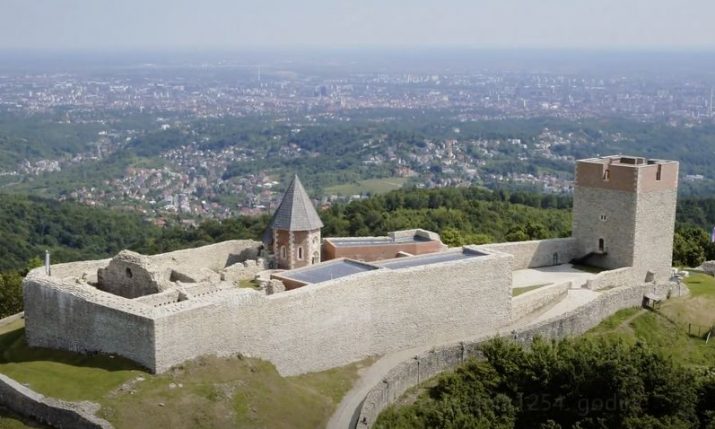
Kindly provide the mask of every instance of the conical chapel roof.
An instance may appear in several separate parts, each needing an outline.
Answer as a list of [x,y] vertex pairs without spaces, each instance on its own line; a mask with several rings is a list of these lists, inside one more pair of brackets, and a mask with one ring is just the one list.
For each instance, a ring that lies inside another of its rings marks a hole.
[[323,228],[323,224],[301,182],[297,175],[295,175],[284,195],[282,200],[271,221],[270,228],[274,230],[307,231]]

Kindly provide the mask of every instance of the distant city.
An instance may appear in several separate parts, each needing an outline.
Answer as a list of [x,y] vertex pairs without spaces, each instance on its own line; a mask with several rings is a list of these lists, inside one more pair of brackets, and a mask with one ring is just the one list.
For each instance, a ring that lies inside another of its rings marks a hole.
[[[191,224],[193,217],[212,218],[269,213],[276,207],[282,181],[279,169],[304,168],[305,163],[325,157],[339,162],[329,151],[330,141],[307,144],[301,134],[310,128],[340,128],[353,123],[363,132],[347,143],[353,146],[349,167],[323,164],[336,177],[306,181],[322,207],[403,186],[430,187],[481,185],[517,187],[555,193],[570,193],[574,159],[582,154],[573,149],[598,143],[627,147],[634,137],[609,124],[595,136],[582,129],[566,126],[533,125],[540,120],[558,124],[621,120],[670,127],[681,130],[713,125],[714,78],[696,71],[653,70],[648,74],[609,70],[550,71],[544,67],[531,70],[492,66],[459,71],[452,65],[408,68],[390,67],[339,67],[332,63],[300,64],[276,61],[246,65],[217,61],[177,64],[140,64],[47,71],[12,68],[0,69],[0,113],[7,123],[17,118],[40,118],[38,128],[69,130],[78,143],[73,148],[32,151],[33,144],[43,145],[42,131],[26,136],[21,130],[6,137],[28,145],[25,157],[0,163],[0,184],[11,191],[14,187],[91,205],[119,206],[139,211],[159,225],[165,217],[178,214]],[[413,136],[389,125],[403,122],[407,118],[420,123],[421,118],[438,118],[446,125],[432,135],[427,130]],[[528,133],[518,127],[512,132],[462,132],[473,123],[503,123],[511,121],[531,124]],[[683,181],[697,183],[715,179],[705,171],[690,167],[685,159]],[[233,127],[229,138],[221,131],[224,121],[243,121]],[[252,121],[261,126],[241,134],[241,124]],[[128,149],[134,150],[131,160],[116,161]],[[355,172],[340,184],[339,171]],[[539,166],[524,169],[517,164]]]

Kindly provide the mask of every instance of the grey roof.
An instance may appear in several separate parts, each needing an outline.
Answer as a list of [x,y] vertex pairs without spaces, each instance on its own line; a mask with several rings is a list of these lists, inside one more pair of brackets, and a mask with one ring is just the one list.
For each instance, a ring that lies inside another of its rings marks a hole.
[[453,251],[449,252],[441,252],[417,256],[396,258],[381,262],[376,262],[375,265],[391,269],[399,269],[448,262],[457,261],[480,256],[485,256],[486,254],[477,251],[466,249],[464,249],[460,252]]
[[295,175],[284,195],[282,200],[271,221],[270,228],[275,229],[295,231],[308,231],[322,228],[323,224],[297,175]]
[[295,270],[279,273],[278,276],[313,284],[348,276],[359,273],[378,269],[378,267],[356,261],[345,259],[337,259],[339,260],[330,261]]

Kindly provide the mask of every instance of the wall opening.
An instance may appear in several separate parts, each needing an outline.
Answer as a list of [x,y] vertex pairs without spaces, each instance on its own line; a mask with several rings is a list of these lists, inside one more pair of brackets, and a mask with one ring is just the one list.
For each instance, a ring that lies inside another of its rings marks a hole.
[[125,274],[127,278],[133,278],[133,274],[131,268],[126,267]]
[[320,258],[318,252],[314,252],[314,253],[311,260],[311,264],[317,264],[320,260]]
[[303,260],[303,248],[301,245],[297,250],[297,259],[299,260]]
[[559,265],[559,256],[558,252],[554,252],[552,256],[553,261],[553,265]]
[[603,253],[605,248],[605,243],[603,238],[600,238],[598,242],[598,248],[599,252]]
[[660,181],[662,176],[662,165],[659,164],[657,167],[656,178],[657,181]]
[[287,254],[286,246],[281,246],[281,258],[286,260]]

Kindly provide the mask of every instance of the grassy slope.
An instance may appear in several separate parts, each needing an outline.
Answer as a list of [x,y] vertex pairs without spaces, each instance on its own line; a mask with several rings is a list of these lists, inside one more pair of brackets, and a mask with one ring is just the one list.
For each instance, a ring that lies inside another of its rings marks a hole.
[[408,179],[401,177],[393,177],[395,178],[368,179],[353,183],[332,186],[330,187],[326,187],[324,191],[325,194],[335,194],[347,196],[355,195],[364,193],[377,194],[385,193],[394,190],[400,189]]
[[[350,389],[362,364],[355,364],[323,372],[294,377],[281,377],[271,363],[255,359],[205,357],[178,367],[165,374],[155,376],[143,372],[130,362],[123,359],[106,356],[85,356],[53,350],[31,349],[25,346],[23,325],[20,321],[0,328],[0,371],[43,394],[67,400],[90,400],[102,404],[100,415],[114,424],[116,428],[172,427],[177,428],[265,427],[278,428],[311,428],[323,426],[342,397]],[[0,419],[0,428],[6,422]]]
[[686,281],[691,291],[691,295],[683,298],[673,298],[663,303],[657,312],[638,309],[625,309],[612,316],[590,331],[586,335],[608,335],[621,337],[629,341],[642,341],[659,350],[677,362],[691,366],[715,366],[715,337],[707,345],[701,337],[688,335],[688,324],[692,323],[702,327],[703,333],[706,326],[712,326],[715,321],[715,278],[702,274],[693,273]]

